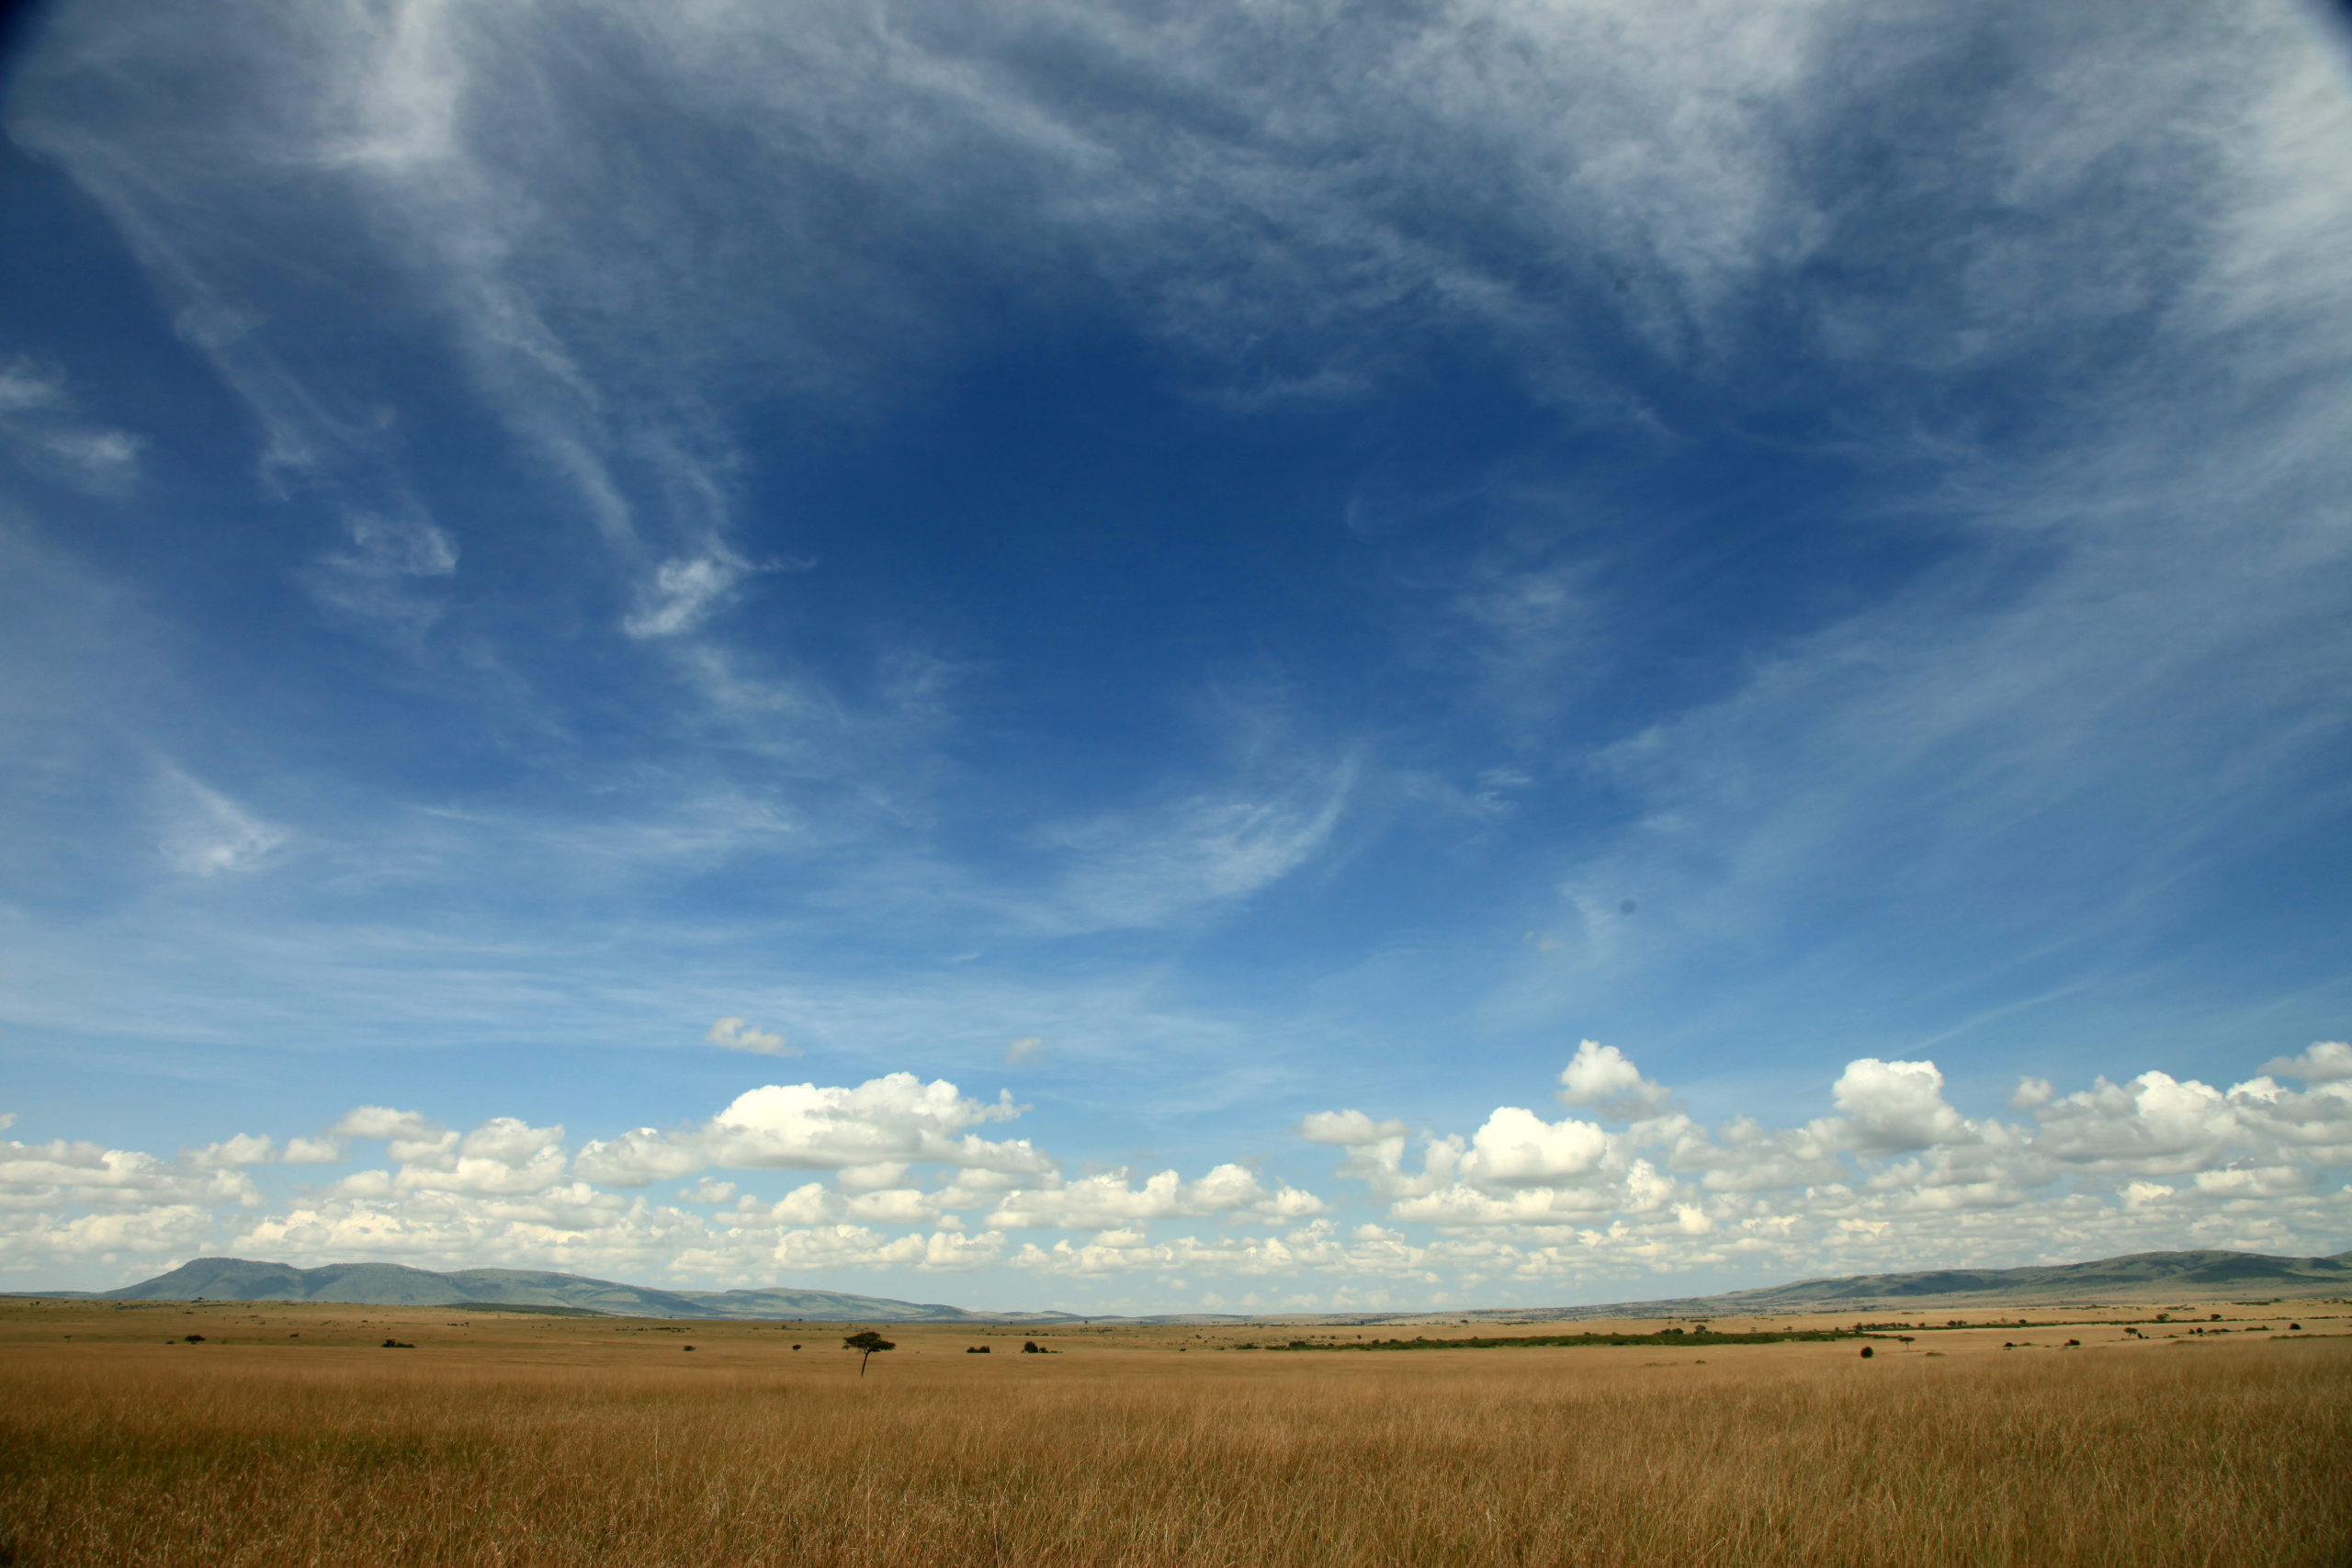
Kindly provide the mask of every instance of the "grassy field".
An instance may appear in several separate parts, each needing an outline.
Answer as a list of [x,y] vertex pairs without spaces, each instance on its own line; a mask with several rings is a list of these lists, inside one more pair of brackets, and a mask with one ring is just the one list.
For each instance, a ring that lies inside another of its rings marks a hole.
[[[359,1307],[56,1305],[0,1304],[0,1561],[16,1564],[2352,1564],[2352,1323],[2325,1304],[2238,1310],[2213,1325],[2041,1309],[1965,1328],[1889,1328],[1865,1361],[1855,1341],[1435,1349],[1415,1354],[1328,1355],[1232,1346],[1349,1341],[1343,1329],[897,1329],[863,1378],[838,1325],[668,1325]],[[1784,1319],[1718,1329],[1826,1328],[1829,1319]],[[1057,1353],[1018,1354],[1023,1337]]]

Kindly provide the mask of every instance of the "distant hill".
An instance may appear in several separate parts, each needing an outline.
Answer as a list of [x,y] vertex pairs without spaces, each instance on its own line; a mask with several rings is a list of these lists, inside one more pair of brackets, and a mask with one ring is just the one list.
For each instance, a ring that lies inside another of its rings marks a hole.
[[2311,1298],[2352,1293],[2352,1252],[2320,1258],[2290,1258],[2209,1250],[2143,1253],[2078,1264],[1984,1269],[1946,1269],[1812,1280],[1708,1296],[1590,1306],[1430,1315],[1555,1319],[1611,1317],[1732,1316],[1892,1307],[1928,1301],[1951,1306],[2222,1299],[2232,1297]]
[[[1660,1317],[1727,1317],[1913,1307],[1930,1303],[1956,1307],[2109,1302],[2160,1302],[2256,1297],[2306,1298],[2352,1294],[2352,1252],[2320,1258],[2282,1258],[2227,1251],[2150,1252],[2079,1264],[1988,1269],[1946,1269],[1813,1280],[1708,1296],[1567,1307],[1383,1314],[1283,1314],[1280,1321],[1382,1323],[1472,1319],[1530,1321]],[[1072,1321],[1078,1314],[1056,1312],[986,1313],[937,1304],[810,1290],[666,1291],[559,1273],[489,1269],[435,1272],[380,1262],[300,1269],[279,1263],[202,1258],[156,1278],[112,1292],[7,1292],[106,1300],[302,1301],[379,1305],[467,1306],[484,1311],[540,1311],[663,1318],[895,1323],[937,1322],[1008,1323]],[[1142,1322],[1249,1322],[1239,1316],[1169,1314]]]
[[1023,1322],[1064,1319],[1066,1313],[986,1314],[948,1306],[811,1290],[667,1291],[560,1273],[489,1269],[437,1272],[387,1263],[356,1263],[302,1269],[280,1263],[207,1257],[132,1286],[96,1294],[94,1299],[322,1302],[356,1304],[465,1306],[496,1310],[539,1309],[636,1317],[886,1322]]
[[1736,1294],[1767,1310],[1801,1301],[1830,1305],[1859,1296],[1886,1299],[1992,1293],[2075,1299],[2086,1294],[2253,1293],[2313,1295],[2352,1290],[2352,1252],[2322,1258],[2289,1258],[2211,1250],[2145,1253],[2080,1264],[1981,1270],[1937,1270],[1816,1280]]

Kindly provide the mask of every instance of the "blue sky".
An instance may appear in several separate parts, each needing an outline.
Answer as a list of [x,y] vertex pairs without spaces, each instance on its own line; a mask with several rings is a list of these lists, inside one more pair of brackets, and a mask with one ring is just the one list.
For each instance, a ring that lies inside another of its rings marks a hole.
[[989,1306],[1336,1308],[1608,1300],[1878,1268],[2059,1260],[2183,1245],[2322,1254],[2352,1247],[2352,161],[2345,34],[2298,6],[1399,5],[183,5],[77,0],[32,14],[0,95],[0,1278],[17,1287],[120,1284],[199,1254],[552,1268],[666,1284],[801,1283]]

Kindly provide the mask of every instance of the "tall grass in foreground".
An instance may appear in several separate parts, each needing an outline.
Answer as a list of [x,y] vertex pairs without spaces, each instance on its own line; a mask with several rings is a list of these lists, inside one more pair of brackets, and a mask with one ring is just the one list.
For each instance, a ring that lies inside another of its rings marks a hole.
[[1574,1349],[1385,1357],[1071,1357],[1046,1366],[902,1358],[866,1379],[750,1366],[663,1370],[468,1363],[455,1357],[125,1351],[108,1357],[0,1357],[0,1529],[18,1563],[126,1564],[2346,1564],[2352,1555],[2352,1356],[2341,1342],[1926,1359],[1785,1358],[1657,1369]]

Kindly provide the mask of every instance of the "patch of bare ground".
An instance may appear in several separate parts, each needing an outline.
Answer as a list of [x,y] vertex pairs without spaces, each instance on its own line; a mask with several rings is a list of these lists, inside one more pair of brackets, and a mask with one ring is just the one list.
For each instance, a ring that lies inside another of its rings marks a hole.
[[1860,1359],[1850,1344],[1709,1348],[1705,1358],[1657,1365],[1655,1348],[1320,1356],[1074,1346],[1059,1356],[967,1356],[951,1335],[875,1359],[868,1377],[814,1327],[798,1353],[774,1328],[680,1355],[672,1338],[548,1324],[544,1342],[512,1325],[493,1344],[294,1349],[293,1343],[11,1345],[0,1356],[0,1531],[16,1564],[949,1565],[1408,1564],[2207,1565],[2352,1562],[2352,1338],[2246,1340]]

